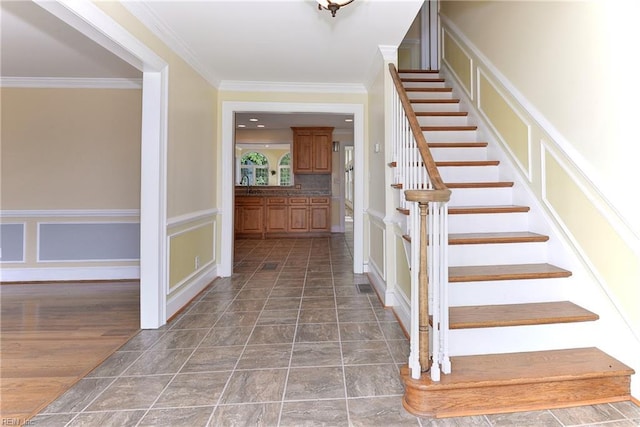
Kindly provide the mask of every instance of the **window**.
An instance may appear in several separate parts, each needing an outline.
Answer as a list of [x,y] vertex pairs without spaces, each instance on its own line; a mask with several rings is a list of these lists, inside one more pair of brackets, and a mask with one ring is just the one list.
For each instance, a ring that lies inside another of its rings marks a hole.
[[268,175],[269,171],[268,159],[263,154],[256,152],[250,152],[243,155],[240,163],[241,185],[268,185],[269,181]]
[[291,156],[290,152],[284,155],[280,160],[279,165],[279,185],[284,186],[288,186],[292,185],[291,169],[290,164],[291,166]]

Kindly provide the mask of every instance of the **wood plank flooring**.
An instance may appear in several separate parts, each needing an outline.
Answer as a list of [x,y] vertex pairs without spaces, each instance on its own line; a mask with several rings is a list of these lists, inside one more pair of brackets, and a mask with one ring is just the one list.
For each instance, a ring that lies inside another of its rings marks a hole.
[[20,284],[4,284],[0,286],[1,299],[0,400],[0,412],[2,419],[9,419],[17,425],[37,413],[81,378],[87,374],[139,331],[139,282],[127,282]]

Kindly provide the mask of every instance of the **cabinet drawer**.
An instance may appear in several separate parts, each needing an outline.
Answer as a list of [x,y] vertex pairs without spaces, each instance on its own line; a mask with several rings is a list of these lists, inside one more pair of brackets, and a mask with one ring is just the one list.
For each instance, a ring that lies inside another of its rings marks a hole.
[[311,203],[312,205],[317,204],[329,204],[329,198],[327,197],[312,197],[311,199]]
[[293,197],[289,198],[289,203],[292,205],[305,205],[309,203],[309,199],[305,197]]
[[285,197],[268,197],[267,200],[267,204],[270,205],[286,205],[287,203],[287,198]]
[[238,205],[262,205],[263,201],[263,197],[236,197],[235,202]]

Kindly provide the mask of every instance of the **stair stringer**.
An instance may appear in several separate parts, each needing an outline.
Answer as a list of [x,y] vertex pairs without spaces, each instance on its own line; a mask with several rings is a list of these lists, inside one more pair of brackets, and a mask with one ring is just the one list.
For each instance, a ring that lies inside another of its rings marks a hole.
[[454,74],[443,60],[440,74],[453,89],[453,97],[460,99],[459,110],[468,112],[468,124],[478,126],[478,138],[488,143],[487,152],[488,158],[500,160],[499,180],[514,181],[513,192],[513,203],[529,206],[531,210],[528,215],[529,231],[548,235],[547,250],[549,262],[571,271],[572,277],[560,280],[564,283],[559,295],[599,315],[599,320],[595,322],[588,322],[590,334],[588,345],[596,346],[634,369],[637,374],[631,375],[631,395],[640,397],[640,337],[634,331],[624,313],[619,309],[614,297],[607,290],[607,286],[564,230],[545,206],[543,200],[537,196],[530,185],[530,181],[510,151],[494,133],[481,112],[477,108]]

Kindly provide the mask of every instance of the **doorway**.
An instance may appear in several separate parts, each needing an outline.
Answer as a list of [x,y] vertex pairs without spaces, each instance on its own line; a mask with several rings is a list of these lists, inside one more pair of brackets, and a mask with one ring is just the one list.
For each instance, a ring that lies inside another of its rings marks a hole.
[[[234,231],[234,158],[235,154],[234,143],[234,117],[236,113],[252,112],[291,113],[309,113],[326,114],[337,113],[353,115],[354,160],[361,166],[364,162],[364,106],[360,104],[336,104],[241,102],[222,102],[222,154],[220,166],[222,174],[221,192],[222,198],[222,234],[221,238],[222,252],[219,271],[221,276],[229,276],[233,273]],[[353,251],[353,273],[364,273],[364,246],[363,242],[364,228],[363,222],[364,186],[364,178],[363,167],[354,168],[354,203],[353,232],[355,244]]]

